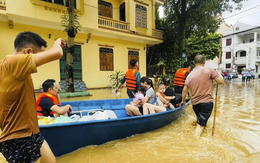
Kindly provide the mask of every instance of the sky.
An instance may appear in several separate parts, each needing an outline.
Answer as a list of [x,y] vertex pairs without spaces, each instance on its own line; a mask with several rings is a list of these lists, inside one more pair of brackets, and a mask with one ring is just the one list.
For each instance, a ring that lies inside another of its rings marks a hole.
[[233,12],[232,13],[228,12],[224,12],[222,15],[227,25],[234,24],[238,21],[240,22],[254,26],[260,26],[260,0],[248,0],[243,2],[242,1],[243,6],[241,10],[233,10]]
[[[260,0],[244,0],[246,1],[242,2],[243,6],[241,10],[233,10],[232,13],[228,11],[224,12],[222,15],[227,25],[235,24],[237,21],[254,26],[260,26]],[[159,12],[160,11],[159,15],[161,16],[159,17],[163,17],[163,10],[160,6]]]

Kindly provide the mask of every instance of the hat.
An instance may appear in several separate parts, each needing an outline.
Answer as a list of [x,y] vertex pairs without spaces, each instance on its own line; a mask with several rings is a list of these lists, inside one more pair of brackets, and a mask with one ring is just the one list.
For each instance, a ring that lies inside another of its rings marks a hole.
[[138,61],[136,59],[132,59],[130,62],[130,64],[133,68],[135,65]]

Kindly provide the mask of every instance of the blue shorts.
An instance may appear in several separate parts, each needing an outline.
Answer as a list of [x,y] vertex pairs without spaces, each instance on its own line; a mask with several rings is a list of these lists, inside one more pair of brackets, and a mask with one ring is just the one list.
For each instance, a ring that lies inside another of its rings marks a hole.
[[44,139],[40,132],[30,137],[21,138],[8,140],[5,141],[0,143],[0,151],[4,156],[8,162],[23,163],[32,163],[38,160],[41,156],[40,149],[43,143]]

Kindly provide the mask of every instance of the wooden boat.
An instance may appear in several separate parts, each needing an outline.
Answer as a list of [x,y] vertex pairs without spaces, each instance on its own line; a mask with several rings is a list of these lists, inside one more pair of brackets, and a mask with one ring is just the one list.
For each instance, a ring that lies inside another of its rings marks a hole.
[[40,130],[42,134],[45,138],[53,152],[55,156],[60,156],[71,152],[83,147],[90,145],[99,145],[113,140],[125,138],[129,136],[146,132],[158,129],[174,121],[180,117],[187,106],[189,105],[190,101],[188,101],[185,107],[179,107],[173,110],[168,111],[149,115],[137,116],[131,117],[126,114],[125,107],[126,104],[129,104],[132,99],[113,99],[109,100],[97,100],[83,101],[63,102],[62,105],[71,104],[74,113],[79,113],[83,115],[87,115],[89,111],[94,109],[105,110],[113,110],[117,117],[116,119],[109,119],[75,122],[64,123],[45,125],[40,125]]

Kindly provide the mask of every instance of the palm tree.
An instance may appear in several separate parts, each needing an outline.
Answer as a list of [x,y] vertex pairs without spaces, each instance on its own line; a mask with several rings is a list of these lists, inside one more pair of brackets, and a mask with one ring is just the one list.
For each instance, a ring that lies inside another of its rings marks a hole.
[[66,31],[68,36],[68,40],[66,50],[66,64],[65,68],[66,72],[66,92],[74,92],[74,88],[73,77],[74,79],[73,70],[73,64],[74,46],[74,39],[76,35],[80,30],[81,26],[79,23],[78,19],[79,17],[76,10],[75,9],[75,5],[74,0],[68,0],[65,2],[69,3],[69,7],[67,8],[68,14],[65,13],[65,14],[61,16],[61,22],[63,27],[65,27],[64,31]]

